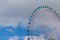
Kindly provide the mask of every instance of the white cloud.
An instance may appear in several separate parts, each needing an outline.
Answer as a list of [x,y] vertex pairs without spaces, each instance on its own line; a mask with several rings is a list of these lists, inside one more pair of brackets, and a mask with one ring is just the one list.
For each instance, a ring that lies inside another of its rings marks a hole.
[[16,36],[9,38],[9,40],[18,40],[19,38],[19,36]]
[[0,21],[0,25],[3,26],[11,26],[16,27],[18,25],[19,21],[22,25],[27,26],[28,22],[28,19],[26,18],[20,18],[10,17],[12,18],[8,17],[2,17],[4,18],[0,18],[1,20]]
[[[36,37],[38,36],[33,36],[33,38],[33,40],[36,40],[38,39],[39,40],[45,40],[43,35],[40,36]],[[30,37],[30,39],[31,40],[32,40],[31,37],[32,39],[32,36],[26,36],[25,36],[24,40],[26,40]]]

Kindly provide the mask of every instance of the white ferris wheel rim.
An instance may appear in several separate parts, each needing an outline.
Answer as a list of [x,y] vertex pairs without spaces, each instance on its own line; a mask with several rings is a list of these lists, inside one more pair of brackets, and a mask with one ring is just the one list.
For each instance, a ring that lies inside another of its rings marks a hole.
[[[33,11],[32,15],[30,17],[28,24],[28,29],[31,27],[31,26],[30,26],[32,22],[35,17],[35,16],[37,13],[35,12],[40,11],[43,9],[44,10],[48,9],[46,10],[48,10],[54,13],[52,13],[52,14],[58,17],[59,17],[57,13],[56,14],[56,10],[55,12],[51,7],[45,6],[41,6],[39,7]],[[32,27],[32,28],[33,28],[34,27]],[[31,30],[31,29],[30,28],[30,30]]]

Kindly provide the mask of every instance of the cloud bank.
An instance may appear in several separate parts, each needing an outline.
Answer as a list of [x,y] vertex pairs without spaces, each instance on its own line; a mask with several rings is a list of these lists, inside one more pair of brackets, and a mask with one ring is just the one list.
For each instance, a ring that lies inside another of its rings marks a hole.
[[[7,20],[5,21],[9,20],[8,23],[5,24],[9,25],[10,24],[11,26],[10,22],[12,22],[14,18],[14,21],[16,20],[17,21],[12,23],[12,25],[17,25],[15,24],[19,21],[17,20],[20,20],[20,18],[23,18],[21,20],[23,20],[24,22],[24,19],[29,19],[29,17],[34,9],[38,7],[39,6],[43,5],[47,5],[50,6],[59,13],[60,11],[59,6],[60,8],[59,3],[60,3],[59,0],[32,0],[34,1],[30,0],[24,0],[26,1],[22,0],[0,0],[0,20],[1,18],[0,22],[1,20],[0,25],[5,25],[4,20]],[[57,10],[58,10],[59,11],[57,11]],[[26,21],[26,23],[27,23],[27,22]]]

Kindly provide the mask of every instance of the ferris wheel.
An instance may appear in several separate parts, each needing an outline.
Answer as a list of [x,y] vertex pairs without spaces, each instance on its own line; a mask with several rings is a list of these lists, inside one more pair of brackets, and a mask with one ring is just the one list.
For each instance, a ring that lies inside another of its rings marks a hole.
[[[38,36],[43,35],[44,37],[44,39],[49,40],[55,40],[55,34],[54,36],[55,31],[54,33],[55,28],[54,24],[55,25],[54,23],[57,23],[55,22],[59,20],[59,15],[55,12],[57,11],[54,11],[51,7],[47,6],[41,6],[37,8],[33,11],[33,12],[29,19],[28,26],[26,27],[28,27],[27,31],[27,35],[30,37],[26,40],[34,40],[35,39],[34,36],[40,37]],[[36,40],[40,40],[38,37]]]

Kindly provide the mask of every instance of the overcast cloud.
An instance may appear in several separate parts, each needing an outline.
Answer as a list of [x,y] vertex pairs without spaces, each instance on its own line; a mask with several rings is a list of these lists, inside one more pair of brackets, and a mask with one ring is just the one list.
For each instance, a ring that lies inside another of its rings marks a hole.
[[[8,24],[11,25],[11,24],[15,26],[19,21],[18,20],[22,20],[22,21],[20,21],[20,22],[24,23],[24,26],[26,24],[26,26],[28,21],[26,21],[24,19],[28,20],[30,15],[30,16],[33,10],[42,5],[48,5],[48,6],[51,6],[53,9],[57,11],[57,13],[60,13],[60,8],[59,8],[60,7],[59,4],[60,4],[60,0],[0,0],[0,25],[5,25],[5,22],[7,26]],[[9,20],[6,22],[6,20]],[[24,21],[24,22],[23,22]]]

